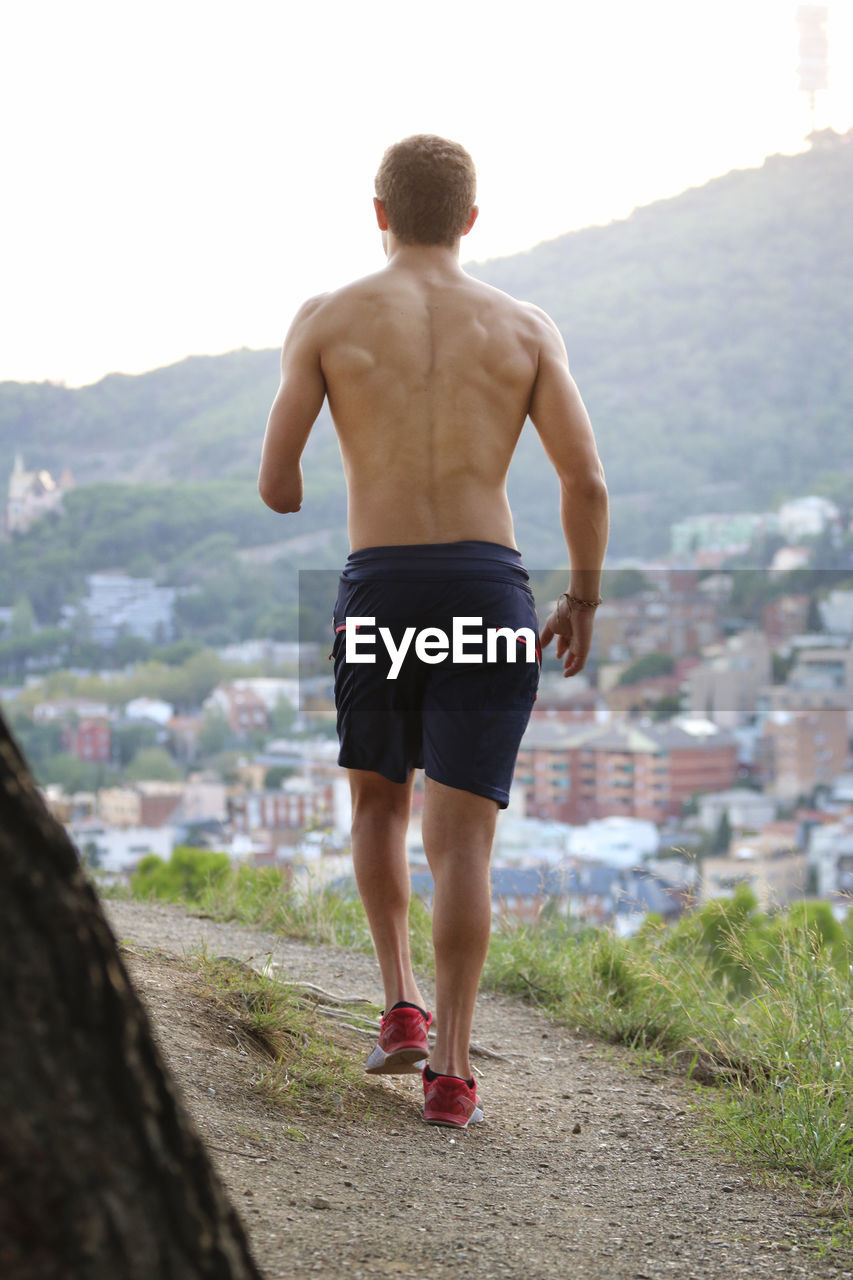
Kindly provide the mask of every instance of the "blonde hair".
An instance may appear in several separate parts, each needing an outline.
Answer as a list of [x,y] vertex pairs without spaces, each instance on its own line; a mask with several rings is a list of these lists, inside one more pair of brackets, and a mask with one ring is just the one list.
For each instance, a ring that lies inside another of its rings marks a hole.
[[460,144],[434,135],[418,134],[393,144],[384,153],[375,180],[375,190],[385,209],[390,229],[398,239],[405,243],[454,245],[465,229],[476,195],[476,172],[471,156]]

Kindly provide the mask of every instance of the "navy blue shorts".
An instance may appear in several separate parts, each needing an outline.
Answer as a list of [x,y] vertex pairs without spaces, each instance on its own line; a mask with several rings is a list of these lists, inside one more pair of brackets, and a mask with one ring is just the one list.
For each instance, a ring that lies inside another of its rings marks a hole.
[[[434,781],[495,800],[501,808],[506,808],[518,749],[536,697],[539,675],[538,623],[528,577],[518,551],[490,542],[462,542],[365,548],[350,554],[342,574],[334,615],[335,696],[340,744],[339,764],[348,768],[374,771],[394,782],[405,783],[412,769],[422,767]],[[480,618],[482,626],[466,623],[466,642],[457,657],[491,656],[492,661],[453,661],[453,618]],[[346,661],[346,619],[374,618],[373,625],[350,626],[359,653],[376,656],[373,662]],[[407,629],[415,628],[404,657],[398,660],[396,678],[388,678],[395,664],[379,629],[385,627],[393,649],[400,650]],[[441,660],[441,638],[424,639],[421,654],[434,657],[431,663],[415,652],[419,633],[426,628],[438,628],[450,642]],[[497,636],[490,656],[486,633],[491,628],[528,629],[536,639],[529,647],[525,635]]]

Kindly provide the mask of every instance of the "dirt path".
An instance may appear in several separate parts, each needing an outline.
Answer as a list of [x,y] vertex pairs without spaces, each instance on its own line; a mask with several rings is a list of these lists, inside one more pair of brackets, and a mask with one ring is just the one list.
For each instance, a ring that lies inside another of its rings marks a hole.
[[[272,952],[283,973],[338,992],[381,1000],[375,963],[363,954],[279,939],[234,925],[191,918],[178,908],[109,901],[106,906],[171,1067],[246,1225],[268,1280],[313,1274],[330,1280],[462,1276],[541,1280],[572,1276],[599,1280],[782,1276],[853,1277],[851,1254],[817,1257],[812,1248],[828,1236],[815,1201],[793,1190],[766,1189],[743,1169],[714,1156],[696,1135],[692,1097],[679,1078],[625,1069],[625,1056],[556,1027],[534,1011],[508,998],[485,994],[478,1005],[474,1039],[508,1057],[508,1061],[478,1060],[485,1124],[459,1134],[421,1124],[418,1077],[384,1078],[400,1106],[398,1121],[288,1120],[251,1090],[253,1064],[226,1023],[193,993],[193,976],[173,959],[205,942],[211,954],[262,961]],[[305,1138],[286,1135],[295,1125]]]

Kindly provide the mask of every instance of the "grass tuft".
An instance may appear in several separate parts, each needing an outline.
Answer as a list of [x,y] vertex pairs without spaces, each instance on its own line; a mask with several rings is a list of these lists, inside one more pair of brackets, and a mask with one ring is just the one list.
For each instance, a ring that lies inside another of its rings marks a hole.
[[[254,1085],[260,1093],[294,1119],[311,1115],[339,1116],[350,1120],[372,1112],[396,1112],[406,1102],[364,1076],[364,1042],[317,1012],[314,1001],[279,981],[271,972],[259,972],[232,958],[210,958],[203,949],[191,958],[207,996],[225,1002],[238,1033],[255,1047],[260,1063]],[[294,1124],[286,1132],[293,1141],[304,1141],[304,1133]],[[362,1008],[352,1016],[364,1016]]]

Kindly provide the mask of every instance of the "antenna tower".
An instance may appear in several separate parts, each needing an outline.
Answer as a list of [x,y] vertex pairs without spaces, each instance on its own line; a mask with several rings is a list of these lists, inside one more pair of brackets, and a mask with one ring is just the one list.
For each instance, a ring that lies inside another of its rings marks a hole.
[[796,18],[799,32],[798,53],[798,87],[808,98],[810,117],[810,133],[815,132],[815,106],[817,93],[828,89],[828,66],[829,44],[827,29],[829,14],[829,4],[808,3],[798,6]]

